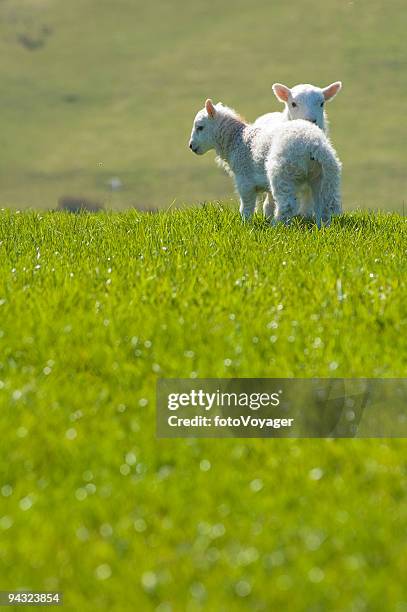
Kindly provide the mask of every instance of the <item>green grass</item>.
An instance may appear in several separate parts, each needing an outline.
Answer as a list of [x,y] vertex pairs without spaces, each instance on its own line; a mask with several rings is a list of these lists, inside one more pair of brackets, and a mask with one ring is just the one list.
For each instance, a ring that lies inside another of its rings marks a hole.
[[[251,121],[264,112],[281,109],[270,88],[274,81],[286,83],[310,82],[323,86],[341,78],[345,88],[328,107],[333,141],[344,164],[344,204],[348,211],[360,206],[402,211],[406,199],[405,144],[407,137],[403,103],[407,96],[405,36],[407,20],[404,0],[297,0],[294,4],[281,0],[263,0],[208,3],[158,0],[148,3],[138,0],[1,0],[0,5],[0,55],[8,60],[1,63],[1,158],[0,171],[1,201],[13,207],[54,207],[60,195],[76,195],[94,198],[113,208],[133,206],[168,206],[175,198],[178,203],[228,198],[232,193],[231,181],[216,168],[211,154],[198,161],[186,147],[194,115],[208,96],[233,106]],[[123,180],[124,190],[112,194],[106,184],[115,175]],[[21,44],[21,36],[43,45],[31,50]]]
[[0,386],[2,459],[0,463],[0,589],[63,590],[66,610],[174,610],[256,610],[405,612],[407,596],[405,589],[406,478],[405,447],[403,440],[156,440],[154,387],[158,377],[406,376],[406,220],[395,214],[354,213],[338,218],[330,229],[320,231],[297,222],[291,228],[270,228],[259,218],[245,226],[229,206],[209,206],[148,216],[134,212],[75,216],[59,213],[0,213]]

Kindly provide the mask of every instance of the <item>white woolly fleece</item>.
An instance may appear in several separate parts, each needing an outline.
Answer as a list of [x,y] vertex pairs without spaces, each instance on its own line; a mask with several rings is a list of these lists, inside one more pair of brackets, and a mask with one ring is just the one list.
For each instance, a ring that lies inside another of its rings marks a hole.
[[[319,128],[308,121],[300,120],[277,122],[271,126],[262,127],[255,124],[249,125],[231,109],[221,104],[214,105],[209,99],[204,108],[198,112],[194,121],[190,142],[190,147],[196,154],[201,155],[214,148],[233,178],[241,200],[240,211],[244,219],[250,218],[254,212],[257,194],[262,191],[268,193],[264,206],[264,214],[268,217],[273,217],[273,221],[286,223],[298,212],[305,214],[310,212],[314,215],[319,228],[322,223],[329,224],[332,214],[341,213],[340,183],[341,165],[331,144],[326,136]],[[300,210],[300,204],[297,195],[303,184],[308,184],[313,196],[309,211]]]

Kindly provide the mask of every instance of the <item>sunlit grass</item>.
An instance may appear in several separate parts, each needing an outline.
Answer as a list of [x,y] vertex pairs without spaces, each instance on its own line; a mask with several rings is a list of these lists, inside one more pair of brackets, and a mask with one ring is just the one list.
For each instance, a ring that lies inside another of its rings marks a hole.
[[0,589],[64,590],[67,610],[285,610],[403,610],[403,561],[406,511],[405,446],[402,441],[160,440],[155,439],[155,384],[157,377],[404,376],[406,371],[406,317],[405,296],[406,220],[397,215],[356,213],[336,219],[332,227],[321,231],[297,221],[290,227],[269,228],[260,217],[244,226],[234,208],[211,205],[153,215],[135,213],[86,215],[0,213],[0,389],[2,457],[0,468]]

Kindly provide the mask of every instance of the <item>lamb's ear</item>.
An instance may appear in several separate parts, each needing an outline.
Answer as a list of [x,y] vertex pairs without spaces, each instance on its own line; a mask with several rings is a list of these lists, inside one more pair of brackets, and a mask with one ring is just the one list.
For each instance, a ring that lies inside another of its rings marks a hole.
[[274,83],[272,87],[274,93],[278,100],[282,102],[288,102],[291,96],[291,89],[286,86],[282,84],[278,83]]
[[342,82],[338,81],[331,84],[323,89],[323,94],[326,101],[328,101],[334,98],[341,89],[342,87]]
[[214,118],[216,114],[216,110],[214,105],[211,99],[207,99],[205,103],[205,108],[207,112],[209,117],[213,119]]

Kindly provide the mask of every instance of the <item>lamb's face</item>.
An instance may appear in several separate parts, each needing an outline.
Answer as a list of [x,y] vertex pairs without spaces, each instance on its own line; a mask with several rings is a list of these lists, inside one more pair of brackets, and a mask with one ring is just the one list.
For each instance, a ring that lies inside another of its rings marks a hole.
[[277,83],[273,84],[273,90],[278,100],[285,103],[288,120],[299,119],[307,120],[317,125],[325,132],[325,119],[324,108],[325,102],[330,101],[340,91],[342,84],[338,81],[322,89],[313,85],[305,84],[297,85],[291,89],[284,85]]
[[210,100],[207,100],[205,108],[198,112],[195,118],[189,143],[189,147],[196,155],[202,155],[214,148],[215,144],[214,137],[215,121],[216,109]]
[[324,108],[325,100],[324,95],[321,89],[316,87],[299,85],[291,89],[291,95],[286,103],[287,112],[290,119],[301,119],[309,121],[317,125],[322,129],[324,129]]

